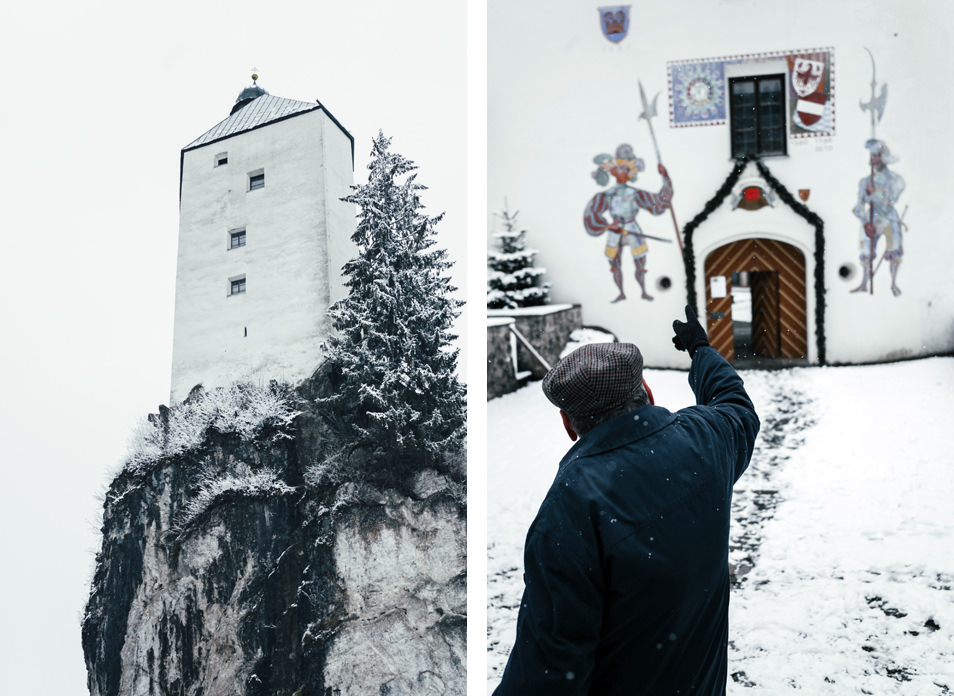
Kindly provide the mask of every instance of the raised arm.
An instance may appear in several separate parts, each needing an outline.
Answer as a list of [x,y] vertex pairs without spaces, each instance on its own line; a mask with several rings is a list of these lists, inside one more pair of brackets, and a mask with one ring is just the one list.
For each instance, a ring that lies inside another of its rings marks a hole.
[[659,163],[658,170],[663,179],[663,185],[658,193],[653,193],[636,188],[634,197],[636,202],[639,206],[654,215],[660,215],[671,207],[671,201],[673,193],[673,187],[672,182],[665,167]]
[[722,417],[720,425],[733,445],[734,475],[736,480],[746,468],[751,457],[760,425],[754,406],[744,387],[743,380],[725,358],[709,344],[706,332],[688,305],[686,311],[687,322],[673,321],[673,344],[679,350],[687,350],[692,360],[689,376],[689,383],[696,397],[697,405],[710,407]]

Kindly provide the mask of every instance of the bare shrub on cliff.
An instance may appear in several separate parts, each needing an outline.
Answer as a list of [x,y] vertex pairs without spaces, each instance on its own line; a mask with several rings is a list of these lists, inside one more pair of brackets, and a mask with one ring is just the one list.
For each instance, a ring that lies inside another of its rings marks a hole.
[[242,440],[251,441],[267,426],[275,427],[279,436],[300,412],[294,406],[296,397],[291,387],[273,382],[264,386],[241,383],[198,393],[196,397],[168,409],[160,408],[160,414],[152,414],[138,424],[129,443],[126,469],[136,470],[165,457],[170,457],[196,448],[201,445],[210,429],[223,433],[236,433]]
[[176,531],[180,533],[186,530],[220,498],[229,493],[235,493],[248,497],[293,494],[294,488],[285,483],[274,469],[266,468],[253,470],[245,463],[240,462],[235,465],[234,471],[224,474],[208,467],[198,476],[198,489],[196,494],[187,501],[176,524]]

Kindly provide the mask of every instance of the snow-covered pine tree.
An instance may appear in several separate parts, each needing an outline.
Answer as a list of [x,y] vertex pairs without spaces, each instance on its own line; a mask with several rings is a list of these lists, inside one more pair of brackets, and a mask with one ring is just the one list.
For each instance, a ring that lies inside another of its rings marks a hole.
[[337,335],[328,341],[329,359],[340,380],[334,395],[318,401],[335,414],[335,419],[344,425],[344,446],[372,465],[388,465],[395,476],[428,466],[436,466],[460,453],[464,439],[465,392],[454,371],[459,350],[451,348],[451,326],[463,302],[450,297],[454,289],[444,272],[452,266],[444,249],[434,249],[437,224],[444,215],[425,216],[418,192],[426,187],[416,183],[415,164],[402,155],[389,151],[390,140],[380,132],[373,141],[368,184],[352,187],[353,193],[342,200],[358,205],[358,225],[352,237],[360,254],[343,266],[349,295],[331,307],[329,314]]
[[500,245],[499,251],[493,251],[488,254],[488,264],[490,268],[488,275],[487,307],[491,309],[510,309],[520,307],[544,305],[549,301],[549,283],[537,283],[546,270],[534,267],[534,260],[537,250],[526,247],[525,238],[526,230],[516,230],[516,221],[519,211],[511,214],[505,201],[504,211],[495,214],[503,220],[503,231],[494,234]]

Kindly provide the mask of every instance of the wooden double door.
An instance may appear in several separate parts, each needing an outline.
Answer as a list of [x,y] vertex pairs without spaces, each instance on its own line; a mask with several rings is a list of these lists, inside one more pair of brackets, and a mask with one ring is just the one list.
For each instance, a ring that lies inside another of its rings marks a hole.
[[804,254],[792,245],[774,240],[755,238],[730,243],[718,248],[708,255],[705,262],[707,331],[711,345],[731,361],[737,356],[732,307],[732,275],[746,277],[751,300],[751,353],[754,357],[771,358],[806,358],[808,337],[805,260]]

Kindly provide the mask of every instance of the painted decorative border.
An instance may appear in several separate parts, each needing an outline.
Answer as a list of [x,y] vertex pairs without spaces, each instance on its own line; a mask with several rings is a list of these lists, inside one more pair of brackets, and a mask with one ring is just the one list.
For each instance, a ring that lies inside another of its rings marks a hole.
[[[670,127],[679,128],[718,125],[726,124],[725,68],[729,65],[779,58],[786,59],[789,76],[788,84],[790,109],[788,117],[790,138],[828,137],[835,134],[835,72],[834,47],[792,50],[732,55],[714,58],[667,61],[667,80]],[[792,73],[797,67],[815,68],[814,79],[807,82],[792,80]]]

